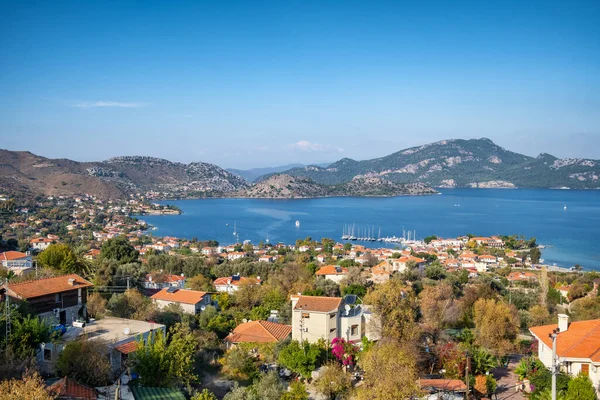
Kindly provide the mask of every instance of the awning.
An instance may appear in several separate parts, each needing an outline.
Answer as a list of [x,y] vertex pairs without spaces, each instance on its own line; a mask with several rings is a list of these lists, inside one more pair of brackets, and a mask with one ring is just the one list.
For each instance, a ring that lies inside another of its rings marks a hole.
[[123,354],[128,354],[136,351],[137,349],[137,342],[135,340],[116,346],[115,349]]

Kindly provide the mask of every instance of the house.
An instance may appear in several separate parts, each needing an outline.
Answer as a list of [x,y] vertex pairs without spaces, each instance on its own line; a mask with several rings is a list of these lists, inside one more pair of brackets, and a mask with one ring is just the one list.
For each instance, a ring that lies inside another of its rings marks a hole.
[[158,323],[110,317],[106,317],[100,320],[91,320],[83,326],[68,326],[66,332],[59,339],[40,344],[40,350],[36,355],[36,362],[42,373],[53,373],[59,356],[67,344],[76,340],[86,340],[99,341],[105,344],[104,351],[110,363],[113,376],[120,374],[123,369],[123,365],[129,354],[137,350],[137,341],[142,340],[146,341],[152,332],[166,334],[165,326]]
[[419,385],[424,392],[428,393],[421,399],[434,400],[442,399],[447,400],[463,400],[468,388],[465,383],[458,379],[429,379],[421,378],[419,381]]
[[184,274],[178,275],[170,274],[157,273],[153,274],[147,274],[143,284],[145,289],[162,289],[172,287],[183,289],[185,286],[185,278]]
[[53,241],[51,239],[45,238],[35,238],[30,241],[30,242],[33,249],[42,251],[44,250],[51,245]]
[[297,295],[299,296],[291,296],[292,306],[292,336],[293,340],[303,341],[306,340],[311,343],[315,343],[320,339],[324,339],[329,342],[339,335],[339,314],[341,313],[343,298],[339,297],[305,296]]
[[68,377],[60,379],[46,388],[46,390],[58,400],[98,400],[98,394],[94,388],[77,383],[76,381]]
[[306,340],[310,343],[314,343],[321,339],[331,342],[335,337],[344,338],[350,342],[359,342],[364,335],[371,340],[378,340],[380,336],[377,327],[376,320],[368,308],[364,306],[356,304],[356,296],[348,294],[345,298],[335,297],[312,296],[292,295],[291,299],[292,303],[292,339],[300,341]]
[[276,343],[287,339],[291,334],[292,330],[292,326],[266,321],[250,321],[238,325],[225,339],[228,348],[239,343]]
[[480,262],[488,264],[493,264],[497,262],[497,260],[495,256],[491,255],[479,255],[477,258]]
[[275,257],[271,255],[266,255],[266,254],[260,257],[259,258],[259,262],[262,262],[271,263],[275,261]]
[[319,263],[323,263],[327,260],[328,256],[325,254],[319,254],[316,258]]
[[248,255],[244,252],[229,252],[231,253],[227,253],[227,259],[230,260],[235,260],[243,258],[247,256]]
[[533,281],[538,281],[538,275],[532,272],[520,271],[515,271],[510,273],[507,277],[508,281],[512,282],[519,281],[526,281],[524,282]]
[[572,376],[583,374],[589,377],[597,391],[600,386],[600,319],[573,322],[569,323],[569,317],[564,314],[558,314],[558,324],[533,327],[529,330],[538,341],[538,358],[547,368],[552,369],[552,339],[548,336],[557,330],[556,347],[556,353],[561,371]]
[[560,286],[556,286],[555,289],[560,292],[564,299],[568,299],[568,293],[570,289],[571,286],[569,285],[564,285]]
[[31,270],[33,266],[32,260],[32,256],[28,254],[16,251],[7,251],[0,254],[0,265],[14,272],[18,275],[22,274]]
[[51,278],[46,278],[16,283],[9,283],[5,296],[9,296],[11,300],[17,303],[22,303],[26,302],[32,313],[46,320],[51,324],[59,323],[63,325],[68,325],[77,320],[83,320],[87,319],[87,311],[86,307],[87,297],[87,290],[94,285],[76,274],[70,274]]
[[222,277],[215,279],[214,284],[216,291],[221,292],[233,293],[238,290],[241,286],[248,285],[260,285],[261,282],[260,277],[254,278],[246,277],[242,277],[238,274],[230,277]]
[[92,260],[97,259],[100,255],[100,250],[98,249],[90,249],[84,256],[84,258],[91,261]]
[[340,283],[348,274],[348,269],[339,266],[331,265],[321,267],[315,274],[318,277],[322,277],[326,279],[329,279],[335,282]]
[[192,314],[197,314],[203,310],[203,308],[211,304],[211,297],[208,293],[199,291],[183,289],[179,289],[175,287],[168,287],[170,288],[165,288],[150,297],[158,307],[160,309],[164,308],[172,304],[179,304],[185,313]]
[[370,277],[366,279],[376,284],[383,283],[389,280],[391,276],[391,272],[393,267],[391,265],[388,261],[383,261],[371,269]]
[[418,257],[410,256],[403,256],[399,258],[391,260],[394,271],[404,272],[407,268],[407,266],[410,262],[414,262],[416,269],[422,270],[426,264],[426,260]]
[[202,254],[206,256],[210,256],[216,253],[216,248],[212,247],[203,247],[202,250]]

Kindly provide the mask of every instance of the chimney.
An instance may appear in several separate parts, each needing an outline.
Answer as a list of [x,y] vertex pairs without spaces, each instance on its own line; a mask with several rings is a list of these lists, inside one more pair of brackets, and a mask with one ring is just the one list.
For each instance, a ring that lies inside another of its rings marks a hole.
[[558,314],[558,326],[559,332],[564,332],[568,330],[569,317],[565,314]]
[[291,295],[290,298],[292,304],[292,310],[294,309],[300,297],[300,293],[297,295]]
[[74,278],[70,278],[68,279],[68,283],[70,286],[74,286],[75,282],[75,279]]

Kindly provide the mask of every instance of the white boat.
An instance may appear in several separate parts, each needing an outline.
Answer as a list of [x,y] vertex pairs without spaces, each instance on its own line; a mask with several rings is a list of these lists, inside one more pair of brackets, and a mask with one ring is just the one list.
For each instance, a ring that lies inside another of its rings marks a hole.
[[299,227],[300,225],[300,221],[296,221],[295,224],[296,227]]
[[567,210],[567,206],[566,203],[564,206],[564,210]]
[[234,222],[234,229],[233,234],[234,236],[237,235],[236,222]]

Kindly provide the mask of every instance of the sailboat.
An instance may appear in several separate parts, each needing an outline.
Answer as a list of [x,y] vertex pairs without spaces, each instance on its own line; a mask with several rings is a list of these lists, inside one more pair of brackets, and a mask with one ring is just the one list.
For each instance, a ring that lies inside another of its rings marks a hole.
[[268,244],[270,242],[268,236],[268,230],[266,234],[266,238],[265,242]]
[[564,208],[565,212],[567,210],[567,206],[565,203]]
[[236,222],[235,220],[234,224],[234,228],[233,235],[235,236],[237,235]]

